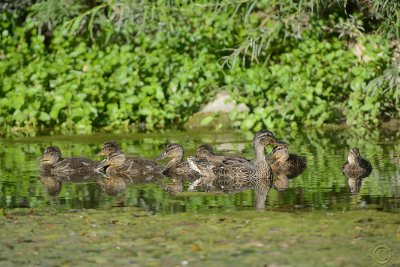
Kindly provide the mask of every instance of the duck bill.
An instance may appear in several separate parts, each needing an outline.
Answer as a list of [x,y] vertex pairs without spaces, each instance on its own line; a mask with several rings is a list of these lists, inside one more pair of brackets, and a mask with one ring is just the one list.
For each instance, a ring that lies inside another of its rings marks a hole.
[[278,146],[289,146],[289,144],[277,139],[276,138],[273,142],[273,145]]
[[97,156],[105,156],[105,152],[104,154],[103,150],[99,151],[96,155]]
[[157,158],[157,161],[159,161],[163,159],[168,155],[166,154],[168,153],[164,152]]
[[40,161],[39,159],[40,163],[50,161],[50,160],[47,155],[43,155],[40,159]]
[[356,158],[358,158],[360,156],[358,151],[354,149],[352,149],[350,150],[350,154],[351,154]]

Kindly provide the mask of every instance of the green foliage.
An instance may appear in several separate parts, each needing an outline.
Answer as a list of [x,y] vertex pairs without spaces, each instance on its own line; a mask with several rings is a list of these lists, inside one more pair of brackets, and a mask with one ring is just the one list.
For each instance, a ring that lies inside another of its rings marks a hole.
[[[222,70],[216,55],[208,52],[208,44],[212,39],[229,40],[229,29],[222,37],[213,25],[214,21],[207,16],[204,21],[196,15],[192,23],[208,23],[211,27],[190,32],[192,26],[182,21],[176,27],[176,32],[172,34],[160,31],[153,34],[137,33],[133,43],[124,45],[112,44],[104,47],[98,44],[88,45],[84,38],[69,36],[62,30],[54,31],[49,47],[45,47],[44,36],[38,34],[33,20],[27,20],[27,24],[23,27],[15,29],[14,35],[3,34],[1,50],[6,60],[0,62],[0,74],[2,78],[2,87],[0,104],[1,122],[4,126],[33,127],[50,128],[55,127],[62,131],[90,132],[92,127],[105,127],[109,129],[117,127],[125,127],[132,123],[150,130],[168,127],[178,127],[209,98],[211,92],[222,78]],[[24,37],[29,34],[29,39]]]
[[[0,132],[6,134],[23,131],[33,135],[36,131],[87,132],[101,128],[107,130],[138,128],[144,130],[178,128],[221,88],[231,91],[236,102],[247,104],[251,112],[230,114],[235,126],[243,129],[278,128],[309,126],[321,126],[327,123],[346,123],[357,126],[377,125],[380,119],[399,117],[399,57],[392,48],[400,45],[395,41],[393,31],[388,29],[387,24],[397,27],[395,4],[374,4],[369,1],[358,2],[340,1],[330,4],[323,0],[295,1],[290,0],[240,1],[223,1],[218,4],[205,2],[177,1],[60,1],[46,0],[39,1],[21,0],[24,5],[6,4],[0,11]],[[212,116],[203,120],[200,124],[207,125],[213,120]]]
[[[287,44],[285,51],[272,57],[268,64],[262,65],[258,64],[246,69],[235,68],[231,75],[226,77],[227,81],[238,100],[251,108],[250,114],[242,113],[233,113],[233,119],[242,121],[240,127],[245,130],[252,129],[258,130],[265,126],[269,128],[281,128],[287,126],[297,127],[301,125],[312,126],[320,126],[325,123],[334,123],[344,121],[356,125],[366,125],[377,122],[378,117],[382,111],[379,94],[369,95],[364,91],[369,81],[381,74],[389,61],[390,55],[388,43],[385,39],[370,35],[360,38],[353,49],[346,49],[345,44],[335,37],[321,39],[321,32],[316,25],[310,33],[303,33],[304,38],[302,42]],[[362,50],[358,58],[354,51],[357,48]],[[384,99],[388,103],[394,99],[391,95]]]

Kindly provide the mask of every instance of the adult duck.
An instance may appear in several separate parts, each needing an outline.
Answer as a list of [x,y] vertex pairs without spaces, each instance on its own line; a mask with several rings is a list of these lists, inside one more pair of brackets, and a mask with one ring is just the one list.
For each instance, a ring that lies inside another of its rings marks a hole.
[[[276,138],[272,132],[265,130],[263,130],[256,133],[253,139],[252,144],[254,156],[254,160],[250,162],[249,161],[236,158],[228,158],[223,160],[221,165],[215,166],[209,165],[205,167],[197,163],[196,158],[190,156],[188,159],[189,165],[203,177],[195,182],[199,185],[206,181],[206,183],[214,188],[231,191],[240,190],[251,188],[255,190],[257,194],[256,202],[262,205],[265,201],[267,195],[272,185],[273,176],[272,175],[272,171],[266,159],[264,152],[264,147],[271,145],[288,145]],[[197,185],[195,185],[190,188],[196,190]]]

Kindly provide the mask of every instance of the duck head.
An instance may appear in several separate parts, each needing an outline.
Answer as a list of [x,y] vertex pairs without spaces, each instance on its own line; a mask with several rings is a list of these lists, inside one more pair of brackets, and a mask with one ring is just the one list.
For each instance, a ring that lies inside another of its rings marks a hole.
[[258,132],[257,132],[254,137],[253,140],[253,147],[260,145],[264,147],[269,146],[267,145],[282,146],[288,146],[288,144],[276,138],[273,133],[267,130],[262,130]]
[[95,155],[100,156],[104,156],[108,157],[101,162],[100,162],[97,168],[96,169],[101,172],[105,171],[109,166],[118,167],[122,165],[126,160],[126,159],[125,155],[121,152],[120,148],[116,142],[114,141],[108,141],[103,144],[102,149]]
[[281,146],[275,146],[272,151],[271,154],[272,159],[275,159],[279,161],[286,161],[289,157],[289,153],[288,148],[289,147],[280,145]]
[[201,144],[197,149],[196,157],[205,158],[213,153],[213,147],[211,145],[207,144]]
[[177,144],[168,144],[165,150],[157,159],[157,160],[161,160],[165,158],[180,159],[182,159],[184,153],[183,148],[181,145]]
[[359,150],[356,148],[351,148],[348,154],[348,157],[347,158],[349,163],[352,164],[358,163],[360,161],[361,157]]
[[107,157],[112,154],[120,151],[120,148],[118,144],[114,141],[108,141],[104,143],[101,150],[95,155],[98,156],[107,156]]
[[51,165],[56,163],[62,159],[61,153],[60,149],[56,146],[49,146],[51,147],[47,147],[43,155],[40,160],[40,164],[46,164]]

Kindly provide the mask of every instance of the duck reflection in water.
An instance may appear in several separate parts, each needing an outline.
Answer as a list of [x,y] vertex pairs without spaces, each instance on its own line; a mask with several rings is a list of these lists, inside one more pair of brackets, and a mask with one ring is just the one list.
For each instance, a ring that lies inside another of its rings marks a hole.
[[93,181],[99,177],[99,174],[93,173],[80,173],[70,174],[72,173],[64,174],[56,174],[58,175],[49,174],[45,172],[40,172],[40,179],[44,186],[45,186],[49,196],[58,196],[60,193],[62,189],[63,182],[72,183],[84,183],[88,182]]
[[45,187],[49,196],[58,196],[60,193],[62,189],[62,181],[57,178],[59,177],[55,176],[41,176],[40,179],[43,184]]
[[102,187],[106,194],[111,195],[116,195],[123,192],[131,185],[151,183],[158,182],[163,176],[158,175],[156,176],[149,176],[146,174],[141,176],[139,175],[123,174],[119,173],[117,174],[103,174],[102,178],[97,180],[98,184]]
[[175,175],[173,175],[170,180],[166,183],[162,181],[161,180],[159,184],[162,189],[171,195],[176,195],[176,194],[184,191],[183,180],[183,178]]
[[252,144],[254,156],[254,160],[250,162],[241,158],[225,158],[221,163],[216,166],[209,162],[207,166],[198,163],[196,157],[189,157],[188,160],[190,167],[201,175],[201,178],[195,181],[190,188],[192,190],[200,190],[204,185],[209,188],[230,192],[236,192],[251,188],[256,191],[256,208],[264,208],[266,197],[272,185],[273,178],[271,168],[266,159],[264,152],[264,148],[269,145],[284,146],[287,144],[277,139],[272,132],[263,130],[256,133],[253,139]]
[[280,191],[286,190],[289,186],[289,180],[294,178],[300,175],[306,168],[306,162],[305,158],[291,153],[289,155],[288,146],[275,146],[271,153],[267,157],[271,165],[271,167],[274,177],[274,182],[273,184],[274,188]]
[[129,180],[125,177],[113,175],[112,175],[105,178],[101,179],[98,180],[98,184],[101,186],[105,193],[111,196],[114,196],[119,194],[125,192],[125,191],[127,187],[127,180]]
[[343,174],[347,177],[349,186],[351,193],[359,193],[362,185],[362,179],[367,177],[371,174],[372,170],[372,166],[371,166],[370,162],[362,158],[358,149],[356,148],[351,148],[347,156],[347,160],[343,166],[342,169]]

